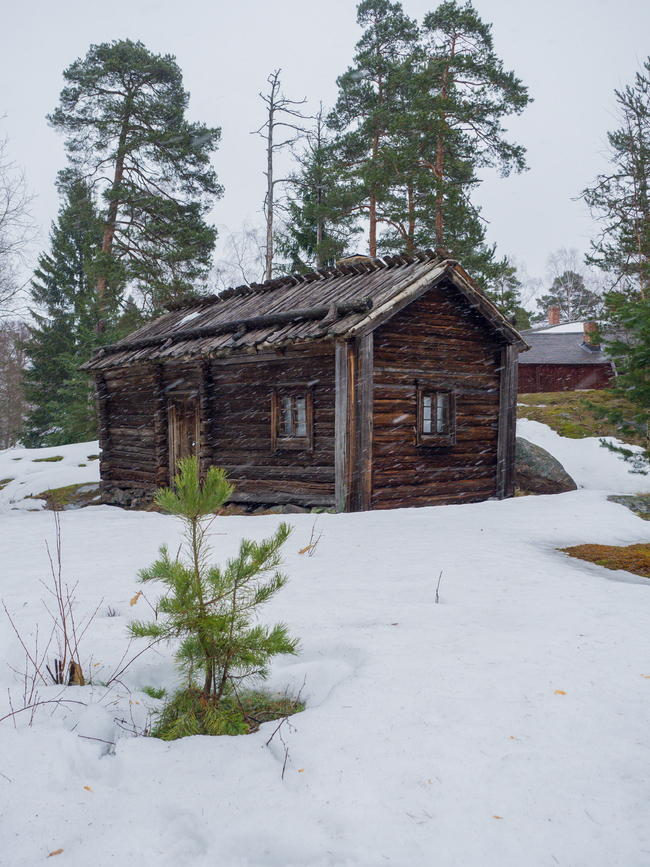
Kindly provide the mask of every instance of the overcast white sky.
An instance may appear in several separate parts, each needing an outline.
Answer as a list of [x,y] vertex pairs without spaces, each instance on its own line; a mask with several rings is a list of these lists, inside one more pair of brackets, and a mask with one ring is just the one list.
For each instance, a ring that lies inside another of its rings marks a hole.
[[[59,206],[53,180],[66,161],[61,138],[48,127],[44,116],[56,107],[63,83],[62,71],[93,44],[119,39],[141,40],[152,52],[175,54],[191,96],[189,118],[222,127],[222,143],[213,161],[226,193],[213,212],[212,220],[236,231],[246,217],[258,222],[264,194],[264,149],[262,140],[249,134],[265,121],[260,93],[270,72],[281,67],[283,88],[289,98],[308,97],[308,110],[317,111],[319,99],[329,108],[336,98],[336,77],[349,66],[359,34],[354,0],[275,0],[271,3],[258,0],[113,0],[109,4],[82,0],[24,0],[4,5],[0,35],[0,115],[5,114],[0,130],[9,136],[9,155],[24,167],[30,186],[37,196],[34,208],[45,238]],[[535,102],[510,123],[511,138],[528,149],[529,172],[504,179],[484,173],[485,182],[475,198],[489,223],[487,240],[496,242],[499,253],[515,256],[533,275],[542,276],[548,253],[564,246],[586,251],[594,228],[583,202],[573,200],[606,166],[606,131],[615,127],[613,89],[629,82],[650,53],[650,3],[646,0],[556,0],[530,3],[521,0],[474,0],[482,21],[491,23],[496,53],[523,80]],[[419,21],[436,5],[435,0],[404,0],[404,11]]]

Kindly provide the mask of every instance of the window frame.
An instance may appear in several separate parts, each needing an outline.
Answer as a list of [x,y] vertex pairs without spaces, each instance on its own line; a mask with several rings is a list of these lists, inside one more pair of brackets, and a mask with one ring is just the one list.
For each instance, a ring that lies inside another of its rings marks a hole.
[[[418,382],[416,386],[416,444],[420,446],[443,447],[450,448],[456,444],[456,390],[448,385],[442,386],[436,383]],[[431,410],[429,418],[430,423],[435,424],[439,399],[442,395],[448,399],[448,411],[447,428],[444,432],[430,431],[425,431],[425,409],[424,402],[427,397],[432,398]]]
[[[287,450],[313,452],[314,446],[313,399],[313,388],[306,386],[279,387],[271,393],[271,453]],[[297,410],[295,404],[297,400],[305,399],[305,421],[306,433],[303,437],[295,434],[283,435],[281,430],[282,414],[282,400],[291,399],[291,412],[294,417]]]

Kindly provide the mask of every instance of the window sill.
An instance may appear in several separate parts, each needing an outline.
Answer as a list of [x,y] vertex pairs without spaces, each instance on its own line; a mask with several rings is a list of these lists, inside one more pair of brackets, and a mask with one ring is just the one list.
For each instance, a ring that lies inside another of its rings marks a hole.
[[451,435],[425,435],[421,434],[418,439],[417,445],[421,447],[450,448],[455,445],[455,437]]
[[309,437],[281,438],[278,437],[275,441],[275,451],[291,450],[306,451],[313,451]]

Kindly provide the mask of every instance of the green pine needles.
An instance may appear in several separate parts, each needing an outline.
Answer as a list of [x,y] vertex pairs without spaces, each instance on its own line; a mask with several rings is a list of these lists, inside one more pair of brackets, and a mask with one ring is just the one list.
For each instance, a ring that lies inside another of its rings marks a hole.
[[268,627],[254,622],[259,608],[285,585],[287,578],[277,570],[281,563],[281,548],[292,530],[282,522],[275,534],[259,543],[242,539],[238,554],[222,568],[209,563],[208,529],[216,511],[223,505],[233,490],[221,469],[211,466],[201,484],[197,458],[189,457],[180,461],[180,471],[174,481],[174,489],[158,490],[155,499],[157,505],[180,518],[184,525],[184,559],[171,557],[165,544],[160,549],[160,557],[154,564],[140,572],[140,581],[162,581],[168,590],[159,600],[157,609],[161,617],[153,622],[132,621],[129,628],[132,636],[179,642],[176,658],[179,667],[187,678],[187,687],[176,694],[161,712],[153,734],[167,740],[194,734],[240,734],[250,731],[250,715],[244,708],[240,686],[268,677],[268,666],[274,656],[297,653],[298,640],[290,638],[284,623]]

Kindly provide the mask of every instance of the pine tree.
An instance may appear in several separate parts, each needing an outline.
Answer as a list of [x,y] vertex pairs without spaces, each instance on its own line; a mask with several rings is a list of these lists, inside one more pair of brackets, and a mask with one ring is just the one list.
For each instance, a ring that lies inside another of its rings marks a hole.
[[338,80],[339,99],[327,122],[337,132],[338,166],[348,197],[347,209],[342,202],[340,212],[368,216],[370,255],[380,251],[412,250],[437,244],[451,251],[473,273],[484,288],[501,273],[494,249],[485,243],[485,231],[480,209],[471,202],[471,193],[480,182],[479,170],[490,166],[504,174],[525,169],[524,148],[508,141],[502,124],[504,117],[522,112],[530,100],[526,89],[513,72],[507,72],[494,52],[490,26],[483,23],[469,2],[462,6],[448,1],[426,16],[421,29],[403,13],[401,5],[381,0],[366,0],[358,6],[358,23],[366,29],[358,45],[354,65]]
[[545,320],[549,306],[555,306],[560,308],[560,323],[571,322],[579,320],[595,320],[601,317],[604,305],[603,298],[588,289],[582,275],[571,270],[567,270],[555,277],[548,293],[536,300],[538,311],[533,320],[540,322]]
[[[488,166],[497,167],[503,176],[525,169],[525,149],[506,140],[501,119],[513,114],[520,114],[530,101],[527,90],[513,72],[505,72],[502,61],[494,53],[491,26],[483,23],[470,2],[461,7],[453,0],[449,0],[425,16],[423,23],[423,43],[425,58],[421,71],[423,106],[420,110],[434,121],[432,132],[431,170],[437,180],[435,224],[438,242],[445,245],[445,199],[449,188],[457,187],[453,155],[450,162],[445,153],[458,154],[460,165],[471,166],[472,172]],[[461,184],[471,186],[476,180],[465,181],[459,178]]]
[[146,313],[154,315],[165,301],[193,290],[193,283],[207,277],[217,231],[206,224],[204,217],[222,192],[209,159],[219,139],[221,130],[185,120],[189,95],[183,88],[182,75],[174,57],[151,54],[142,43],[126,40],[92,46],[84,59],[77,60],[63,73],[67,83],[61,94],[59,107],[47,118],[52,126],[65,134],[70,167],[103,192],[103,231],[100,255],[97,260],[96,291],[101,309],[110,284],[131,286]]
[[89,185],[73,173],[60,177],[59,190],[63,200],[57,221],[53,224],[50,236],[50,252],[41,254],[30,288],[32,322],[28,326],[29,337],[24,344],[28,362],[24,376],[26,398],[32,408],[25,422],[24,442],[29,446],[57,445],[97,438],[97,427],[94,393],[89,375],[78,371],[79,365],[88,360],[99,341],[98,330],[100,319],[104,322],[103,341],[113,339],[118,324],[120,287],[107,286],[101,310],[95,292],[94,266],[101,247],[103,225]]
[[139,574],[142,582],[161,581],[168,590],[158,601],[157,610],[162,616],[152,622],[133,622],[130,626],[131,636],[170,641],[180,639],[176,659],[188,682],[187,688],[178,693],[163,712],[155,733],[166,740],[190,734],[236,734],[247,730],[243,715],[237,712],[238,689],[248,681],[267,678],[269,661],[276,655],[297,653],[298,641],[289,637],[286,626],[277,624],[271,628],[252,623],[259,608],[285,585],[287,578],[277,571],[281,561],[280,549],[291,533],[288,525],[281,523],[273,536],[259,543],[242,539],[238,555],[227,562],[225,568],[209,565],[207,535],[209,524],[233,491],[222,470],[211,466],[201,484],[196,456],[180,460],[180,472],[175,478],[175,489],[160,490],[154,499],[157,505],[181,519],[184,529],[186,562],[171,556],[166,546],[161,547],[159,560]]
[[389,157],[393,117],[398,107],[402,65],[407,62],[416,44],[418,33],[417,24],[404,14],[401,3],[391,3],[386,0],[363,0],[357,8],[357,23],[366,30],[357,44],[353,65],[337,80],[339,95],[334,109],[328,117],[328,126],[339,134],[337,145],[341,183],[348,191],[347,205],[343,204],[343,212],[367,216],[369,224],[369,251],[371,256],[377,256],[379,207],[395,178],[394,167]]

